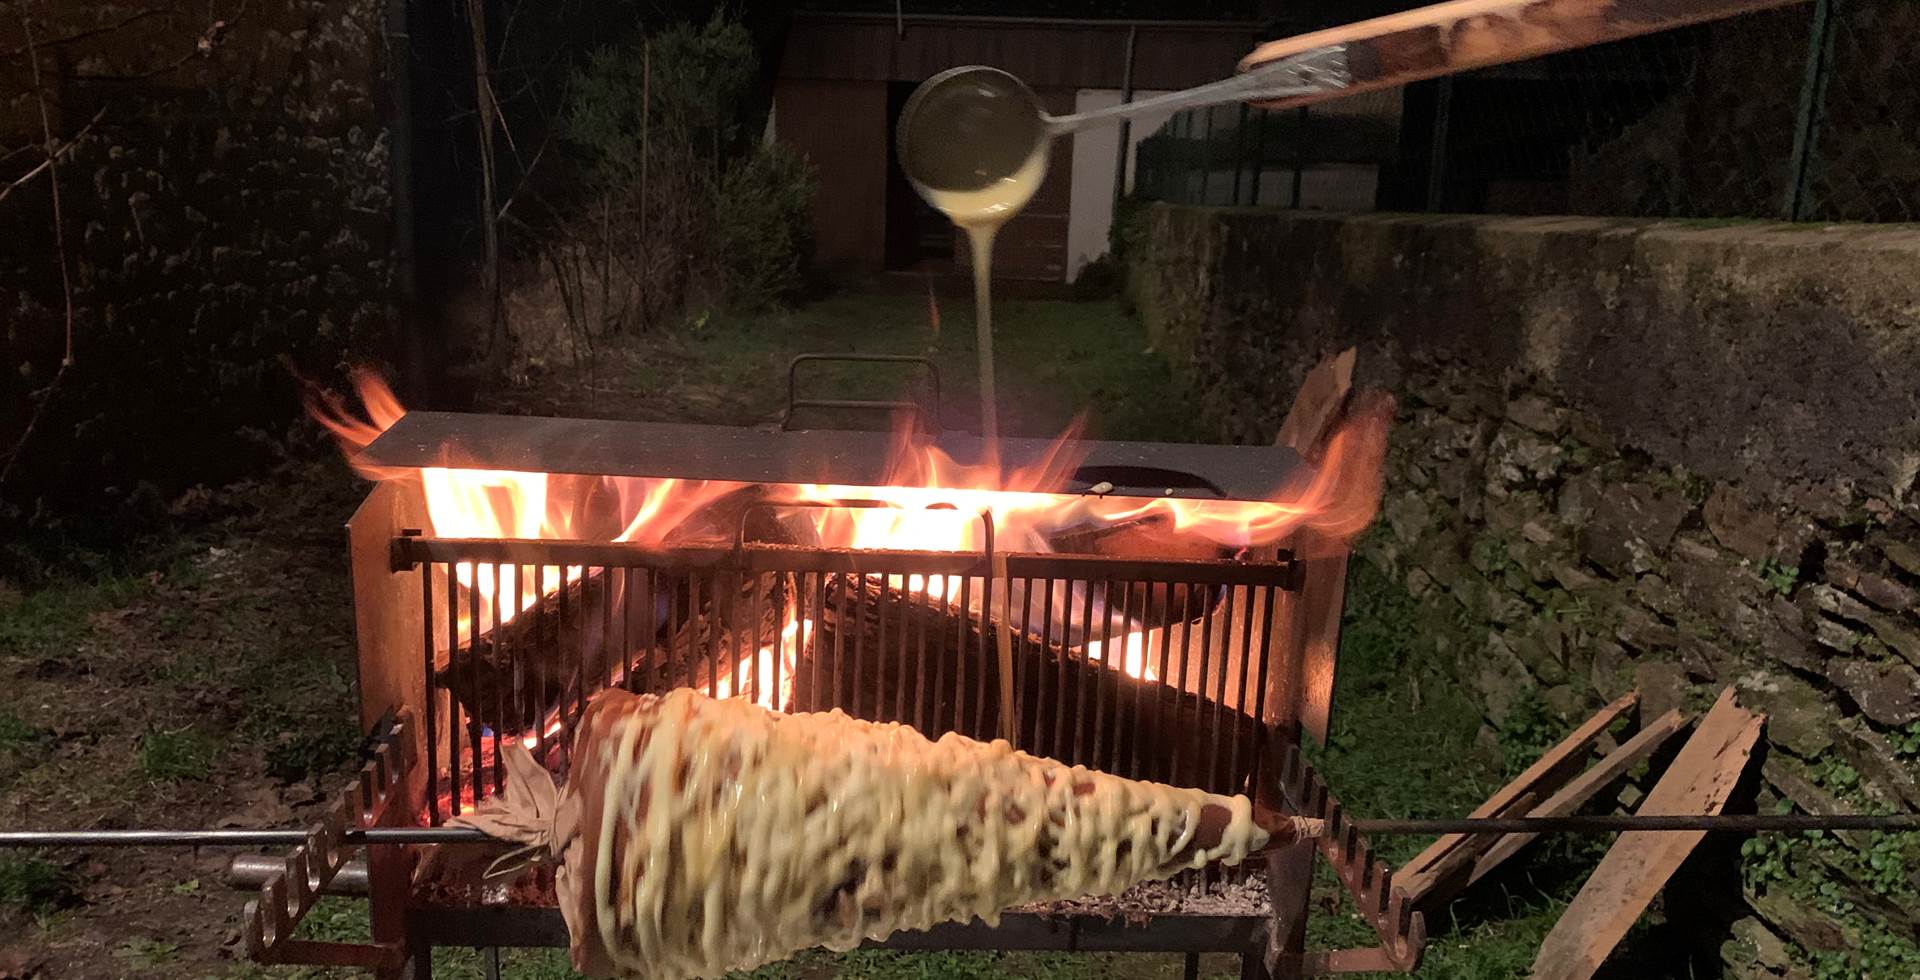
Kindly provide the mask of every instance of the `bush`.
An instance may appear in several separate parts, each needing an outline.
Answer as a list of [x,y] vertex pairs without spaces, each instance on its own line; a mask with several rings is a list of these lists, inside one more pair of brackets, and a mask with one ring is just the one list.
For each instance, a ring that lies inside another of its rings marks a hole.
[[730,167],[721,180],[713,214],[714,239],[726,300],[737,305],[754,308],[793,297],[804,284],[804,265],[811,251],[811,206],[816,184],[808,163],[787,146],[763,144]]
[[735,19],[718,16],[701,25],[684,24],[603,47],[574,75],[564,133],[582,155],[595,187],[573,214],[560,216],[553,234],[543,234],[539,247],[558,284],[574,331],[587,335],[678,319],[676,314],[695,302],[719,302],[753,309],[792,299],[802,286],[811,247],[811,205],[815,182],[805,162],[788,149],[760,142],[761,122],[753,104],[760,71],[751,34]]
[[684,164],[688,156],[712,165],[739,148],[746,121],[746,109],[757,80],[758,61],[751,36],[742,24],[717,14],[704,25],[679,24],[653,35],[640,34],[592,52],[587,66],[574,74],[565,131],[569,139],[585,151],[595,169],[619,182],[638,178],[642,162]]

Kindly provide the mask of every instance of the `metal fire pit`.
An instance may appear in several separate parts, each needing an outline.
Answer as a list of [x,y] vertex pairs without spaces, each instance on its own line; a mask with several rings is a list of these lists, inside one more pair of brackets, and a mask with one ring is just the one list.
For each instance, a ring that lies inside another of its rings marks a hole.
[[[423,500],[413,484],[379,483],[350,522],[363,724],[390,728],[401,749],[383,755],[377,806],[338,806],[341,825],[436,826],[499,791],[501,739],[524,738],[555,772],[564,773],[572,727],[592,694],[609,685],[646,693],[684,685],[800,712],[836,707],[871,720],[900,720],[930,733],[1009,739],[1017,748],[1133,778],[1246,794],[1269,807],[1332,819],[1335,835],[1320,848],[1382,939],[1370,949],[1310,953],[1303,949],[1314,843],[1277,854],[1263,868],[1209,869],[1115,898],[1079,900],[1011,911],[998,926],[959,924],[894,935],[883,948],[1178,952],[1241,955],[1244,976],[1298,976],[1381,969],[1411,970],[1419,961],[1425,930],[1297,750],[1302,735],[1324,739],[1345,575],[1345,548],[1305,532],[1281,544],[1228,558],[1148,559],[1076,553],[1001,553],[986,513],[980,552],[867,551],[763,541],[752,527],[777,526],[778,514],[821,503],[795,503],[782,485],[874,485],[888,441],[881,435],[409,413],[363,454],[363,462],[625,476],[710,478],[752,485],[753,510],[776,523],[739,518],[732,538],[675,548],[560,540],[441,539],[414,530],[427,526]],[[250,951],[264,962],[351,961],[384,977],[427,977],[432,946],[566,945],[564,925],[538,880],[510,891],[419,869],[420,852],[402,846],[375,846],[365,869],[309,860],[268,876],[266,925],[248,933]],[[1094,442],[1078,479],[1117,495],[1267,499],[1304,465],[1291,452],[1238,448]],[[371,900],[375,943],[346,953],[287,938],[312,896],[335,882],[354,882]],[[501,628],[462,580],[544,597]],[[1002,452],[1017,462],[1045,445],[1012,441]],[[948,439],[943,448],[963,460],[979,445]],[[1130,661],[1128,632],[1151,636]]]

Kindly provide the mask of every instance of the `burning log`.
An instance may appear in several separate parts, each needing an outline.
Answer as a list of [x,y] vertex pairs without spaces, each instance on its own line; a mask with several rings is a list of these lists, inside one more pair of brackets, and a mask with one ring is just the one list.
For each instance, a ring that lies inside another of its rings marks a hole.
[[[962,600],[979,600],[953,586],[948,597],[905,589],[899,577],[833,576],[826,581],[815,627],[794,658],[791,710],[815,711],[838,707],[865,719],[911,725],[932,737],[950,730],[979,740],[1003,737],[998,623],[982,624],[977,607],[963,615]],[[1251,775],[1261,729],[1245,711],[1135,675],[1082,649],[1023,630],[1017,612],[1011,622],[1014,703],[1022,707],[1012,726],[1015,744],[1032,752],[1071,759],[1102,770],[1131,775],[1150,773],[1182,783],[1218,788],[1243,786]],[[1195,595],[1184,610],[1162,611],[1166,621],[1190,621],[1205,613],[1204,598]]]
[[[602,568],[570,569],[564,587],[560,568],[523,566],[497,580],[497,603],[513,605],[512,596],[530,595],[537,586],[549,590],[515,616],[454,648],[436,678],[478,722],[509,732],[531,728],[557,706],[579,702],[632,671],[661,670],[672,684],[704,685],[709,677],[699,668],[718,618],[745,614],[758,588],[777,617],[779,606],[764,581],[737,581],[736,604],[715,589],[713,575],[617,572]],[[793,544],[792,532],[770,512],[753,509],[765,491],[748,488],[719,499],[667,535],[666,546],[729,542],[744,522],[750,539]],[[676,610],[683,617],[678,632],[671,629]],[[665,661],[655,658],[664,641]]]
[[[508,730],[529,729],[554,706],[581,694],[580,677],[603,678],[624,658],[629,663],[652,645],[651,638],[631,636],[629,648],[618,648],[621,623],[614,618],[631,602],[650,600],[626,594],[634,582],[614,582],[605,570],[593,569],[544,596],[503,625],[488,630],[454,650],[438,679],[470,714],[487,725]],[[558,580],[558,569],[546,569],[548,581]],[[517,584],[505,595],[527,586]]]

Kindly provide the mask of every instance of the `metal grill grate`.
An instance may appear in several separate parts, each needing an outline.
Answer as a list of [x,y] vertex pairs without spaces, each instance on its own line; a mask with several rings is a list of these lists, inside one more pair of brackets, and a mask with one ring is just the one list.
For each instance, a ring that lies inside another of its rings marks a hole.
[[1267,561],[1118,559],[1094,556],[849,550],[766,545],[667,549],[586,542],[402,538],[393,541],[393,567],[418,576],[421,588],[419,660],[431,693],[423,708],[429,821],[437,825],[503,788],[500,748],[505,739],[524,738],[538,759],[563,772],[573,727],[594,692],[611,685],[642,693],[686,687],[791,711],[840,710],[871,721],[908,723],[933,738],[949,730],[979,739],[1006,738],[1019,749],[1121,775],[1233,793],[1248,792],[1271,767],[1262,750],[1272,739],[1269,684],[1293,672],[1272,661],[1294,645],[1274,641],[1298,574],[1286,555]]

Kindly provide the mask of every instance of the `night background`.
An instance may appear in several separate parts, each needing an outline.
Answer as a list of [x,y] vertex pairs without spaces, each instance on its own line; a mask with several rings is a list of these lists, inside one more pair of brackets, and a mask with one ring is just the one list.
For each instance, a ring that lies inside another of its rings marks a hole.
[[[922,78],[976,60],[1019,74],[1050,113],[1082,111],[1223,78],[1258,43],[1414,8],[1407,2],[1025,2],[725,4],[631,0],[17,0],[0,16],[0,684],[0,828],[296,827],[317,816],[369,749],[356,713],[355,617],[342,526],[367,493],[311,407],[360,409],[351,374],[369,368],[414,409],[771,427],[781,421],[791,356],[816,351],[921,355],[940,367],[946,428],[978,429],[966,237],[914,193],[894,152],[898,112]],[[1896,0],[1820,0],[1291,108],[1216,105],[1063,138],[1034,202],[1004,230],[994,262],[1003,431],[1050,438],[1083,415],[1094,438],[1271,446],[1310,367],[1358,347],[1357,382],[1398,400],[1379,519],[1352,547],[1332,732],[1315,756],[1352,812],[1391,817],[1467,814],[1605,704],[1636,690],[1635,729],[1674,709],[1692,718],[1729,687],[1770,720],[1730,811],[1892,813],[1920,809],[1920,284],[1912,222],[1920,205],[1920,6]],[[1597,975],[1900,980],[1920,975],[1920,851],[1912,833],[1713,836],[1688,858]],[[0,978],[362,976],[246,961],[223,851],[0,850]],[[1543,840],[1426,915],[1432,941],[1421,978],[1520,977],[1613,838]],[[866,952],[765,966],[769,977],[1174,977],[1180,955]],[[1366,945],[1372,934],[1326,873],[1314,886],[1313,944]],[[1584,812],[1630,812],[1678,743],[1584,802]],[[363,940],[364,902],[328,897],[306,921],[313,939]],[[857,365],[820,376],[841,397],[894,397],[899,374]],[[511,951],[505,976],[569,977],[563,953]],[[440,976],[486,976],[486,957],[455,949],[434,960]],[[1414,858],[1423,840],[1383,844],[1390,864]],[[1238,974],[1234,956],[1206,956],[1203,975]]]

